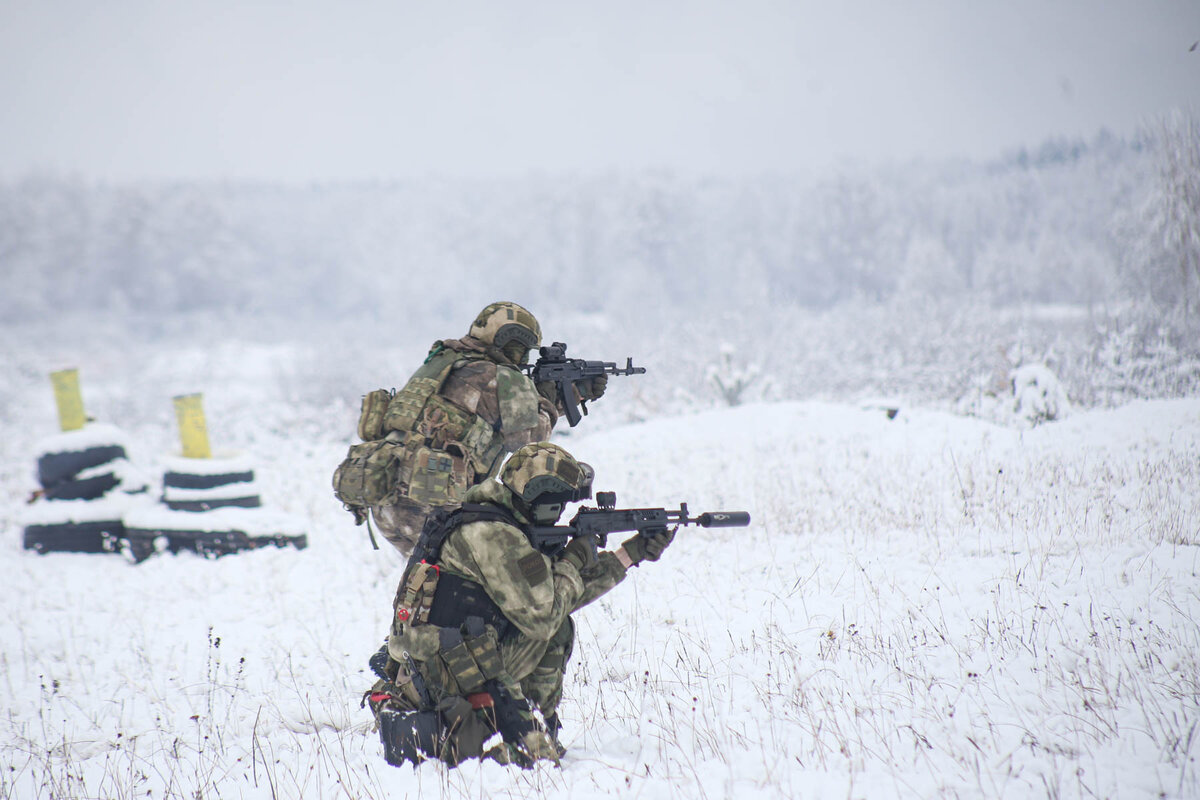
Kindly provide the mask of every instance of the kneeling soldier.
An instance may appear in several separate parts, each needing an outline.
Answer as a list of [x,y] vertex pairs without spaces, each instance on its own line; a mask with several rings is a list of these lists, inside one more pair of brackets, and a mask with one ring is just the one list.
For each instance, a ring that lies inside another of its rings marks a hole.
[[[461,508],[436,510],[426,524],[398,587],[388,643],[371,661],[380,678],[369,694],[389,764],[418,763],[428,756],[453,764],[479,756],[527,766],[539,758],[557,761],[564,751],[559,744],[557,707],[562,696],[564,670],[573,648],[574,629],[570,614],[610,590],[625,577],[627,568],[646,560],[657,560],[674,536],[666,531],[651,537],[634,536],[614,552],[596,552],[596,537],[579,535],[551,556],[532,546],[529,534],[534,526],[554,526],[566,505],[591,496],[592,470],[558,446],[544,442],[526,445],[513,454],[498,476],[470,489]],[[497,732],[504,742],[484,752],[485,743]],[[539,710],[544,724],[532,713]]]

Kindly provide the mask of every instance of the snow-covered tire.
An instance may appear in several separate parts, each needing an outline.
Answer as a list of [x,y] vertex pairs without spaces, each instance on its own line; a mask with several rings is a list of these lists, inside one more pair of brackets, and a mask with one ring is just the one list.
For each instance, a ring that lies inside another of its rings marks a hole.
[[120,484],[120,480],[111,472],[79,480],[71,479],[63,480],[46,488],[44,492],[44,498],[51,500],[93,500],[101,497]]
[[224,507],[253,508],[261,507],[261,498],[255,495],[238,498],[216,498],[205,500],[181,500],[165,499],[164,502],[169,509],[176,511],[202,512]]
[[100,445],[87,448],[83,450],[45,453],[38,458],[38,479],[43,488],[49,489],[62,481],[71,479],[83,470],[109,463],[116,459],[126,457],[125,449],[120,445]]
[[23,540],[23,547],[41,554],[51,552],[103,553],[119,551],[119,541],[125,534],[124,524],[119,519],[111,521],[73,522],[27,526],[24,531]]
[[211,489],[237,483],[248,483],[254,481],[254,472],[250,471],[210,475],[185,473],[176,471],[167,471],[164,476],[163,482],[165,487],[171,487],[180,489],[199,490]]
[[137,535],[127,529],[124,536],[119,540],[119,549],[122,555],[133,564],[138,564],[144,561],[157,552],[154,536]]

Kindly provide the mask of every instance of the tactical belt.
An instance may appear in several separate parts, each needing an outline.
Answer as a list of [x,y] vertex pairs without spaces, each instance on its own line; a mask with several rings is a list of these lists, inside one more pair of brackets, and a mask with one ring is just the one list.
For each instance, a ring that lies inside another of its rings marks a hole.
[[516,629],[495,602],[489,597],[480,584],[442,570],[439,577],[426,624],[447,628],[458,629],[470,617],[478,617],[495,628],[499,639],[503,639],[508,632]]

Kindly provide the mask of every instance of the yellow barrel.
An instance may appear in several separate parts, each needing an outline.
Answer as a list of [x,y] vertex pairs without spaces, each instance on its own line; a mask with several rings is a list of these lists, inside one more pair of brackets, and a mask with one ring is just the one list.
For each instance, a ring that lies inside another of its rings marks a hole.
[[61,430],[66,431],[78,430],[84,427],[86,419],[81,392],[78,369],[72,368],[51,373],[51,379],[55,395]]
[[175,409],[182,447],[182,456],[190,458],[211,458],[211,453],[202,401],[202,394],[181,395],[174,398]]

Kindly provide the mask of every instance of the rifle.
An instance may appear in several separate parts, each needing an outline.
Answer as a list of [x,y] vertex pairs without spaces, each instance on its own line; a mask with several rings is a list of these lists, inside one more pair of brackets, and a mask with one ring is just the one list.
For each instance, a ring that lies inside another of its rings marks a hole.
[[667,531],[668,527],[695,524],[705,527],[744,527],[750,524],[750,513],[741,511],[731,512],[707,512],[693,518],[688,516],[687,503],[681,503],[679,510],[657,508],[617,509],[615,492],[598,492],[596,496],[598,508],[585,507],[580,509],[567,526],[535,526],[529,529],[529,538],[534,547],[547,555],[554,556],[574,537],[593,535],[601,548],[605,545],[607,535],[616,532],[636,531],[640,535],[648,538]]
[[645,374],[646,368],[633,366],[631,357],[627,358],[627,365],[621,369],[615,362],[593,361],[565,357],[567,345],[561,342],[556,342],[548,346],[540,346],[538,359],[534,364],[521,366],[536,384],[551,380],[555,383],[570,426],[575,427],[581,419],[580,406],[584,415],[588,413],[586,401],[576,402],[574,383],[606,374],[620,375]]

